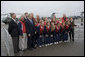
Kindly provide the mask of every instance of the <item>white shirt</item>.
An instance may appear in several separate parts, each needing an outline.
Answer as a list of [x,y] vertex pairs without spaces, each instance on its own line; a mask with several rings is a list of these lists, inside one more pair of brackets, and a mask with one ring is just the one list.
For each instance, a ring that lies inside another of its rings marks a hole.
[[30,19],[29,19],[32,24],[33,24],[33,21]]
[[27,18],[26,16],[25,19],[29,19],[29,17]]
[[12,18],[12,20],[16,22],[16,20]]
[[18,22],[14,19],[12,18],[15,23],[18,24]]

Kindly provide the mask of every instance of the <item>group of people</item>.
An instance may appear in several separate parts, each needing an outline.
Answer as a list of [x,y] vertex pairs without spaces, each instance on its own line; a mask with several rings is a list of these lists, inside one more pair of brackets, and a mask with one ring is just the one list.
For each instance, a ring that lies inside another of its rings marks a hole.
[[19,52],[21,49],[21,51],[29,49],[28,50],[36,49],[34,48],[39,47],[48,46],[54,44],[58,44],[58,43],[67,41],[68,40],[68,36],[70,36],[70,40],[74,41],[74,22],[72,18],[68,19],[64,13],[63,17],[58,19],[54,16],[51,20],[51,22],[47,17],[43,19],[40,19],[39,15],[35,16],[38,18],[34,18],[34,17],[33,13],[29,13],[29,15],[27,12],[19,18],[19,20],[16,19],[16,14],[14,13],[11,14],[12,19],[9,23],[8,31],[12,38],[14,50],[15,53]]

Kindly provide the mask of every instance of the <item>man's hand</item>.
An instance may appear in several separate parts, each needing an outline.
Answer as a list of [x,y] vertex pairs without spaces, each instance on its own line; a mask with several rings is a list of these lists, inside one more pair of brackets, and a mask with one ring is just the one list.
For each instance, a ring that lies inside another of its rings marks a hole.
[[31,35],[32,34],[28,34],[29,38]]
[[48,37],[47,33],[46,36],[47,37]]
[[42,37],[41,34],[40,37]]
[[35,30],[35,35],[37,33]]
[[50,36],[53,37],[53,35]]

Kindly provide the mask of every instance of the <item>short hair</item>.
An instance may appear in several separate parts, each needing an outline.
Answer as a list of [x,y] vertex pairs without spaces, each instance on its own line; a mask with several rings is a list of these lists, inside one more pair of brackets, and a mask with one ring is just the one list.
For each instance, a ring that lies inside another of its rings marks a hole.
[[28,12],[25,12],[24,15],[28,14]]
[[11,18],[15,13],[10,13]]

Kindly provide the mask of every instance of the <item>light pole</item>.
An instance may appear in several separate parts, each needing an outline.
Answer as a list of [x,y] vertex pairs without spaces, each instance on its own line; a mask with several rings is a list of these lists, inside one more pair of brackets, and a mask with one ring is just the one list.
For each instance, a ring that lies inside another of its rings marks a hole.
[[81,25],[83,25],[83,16],[84,12],[82,10],[81,15]]

